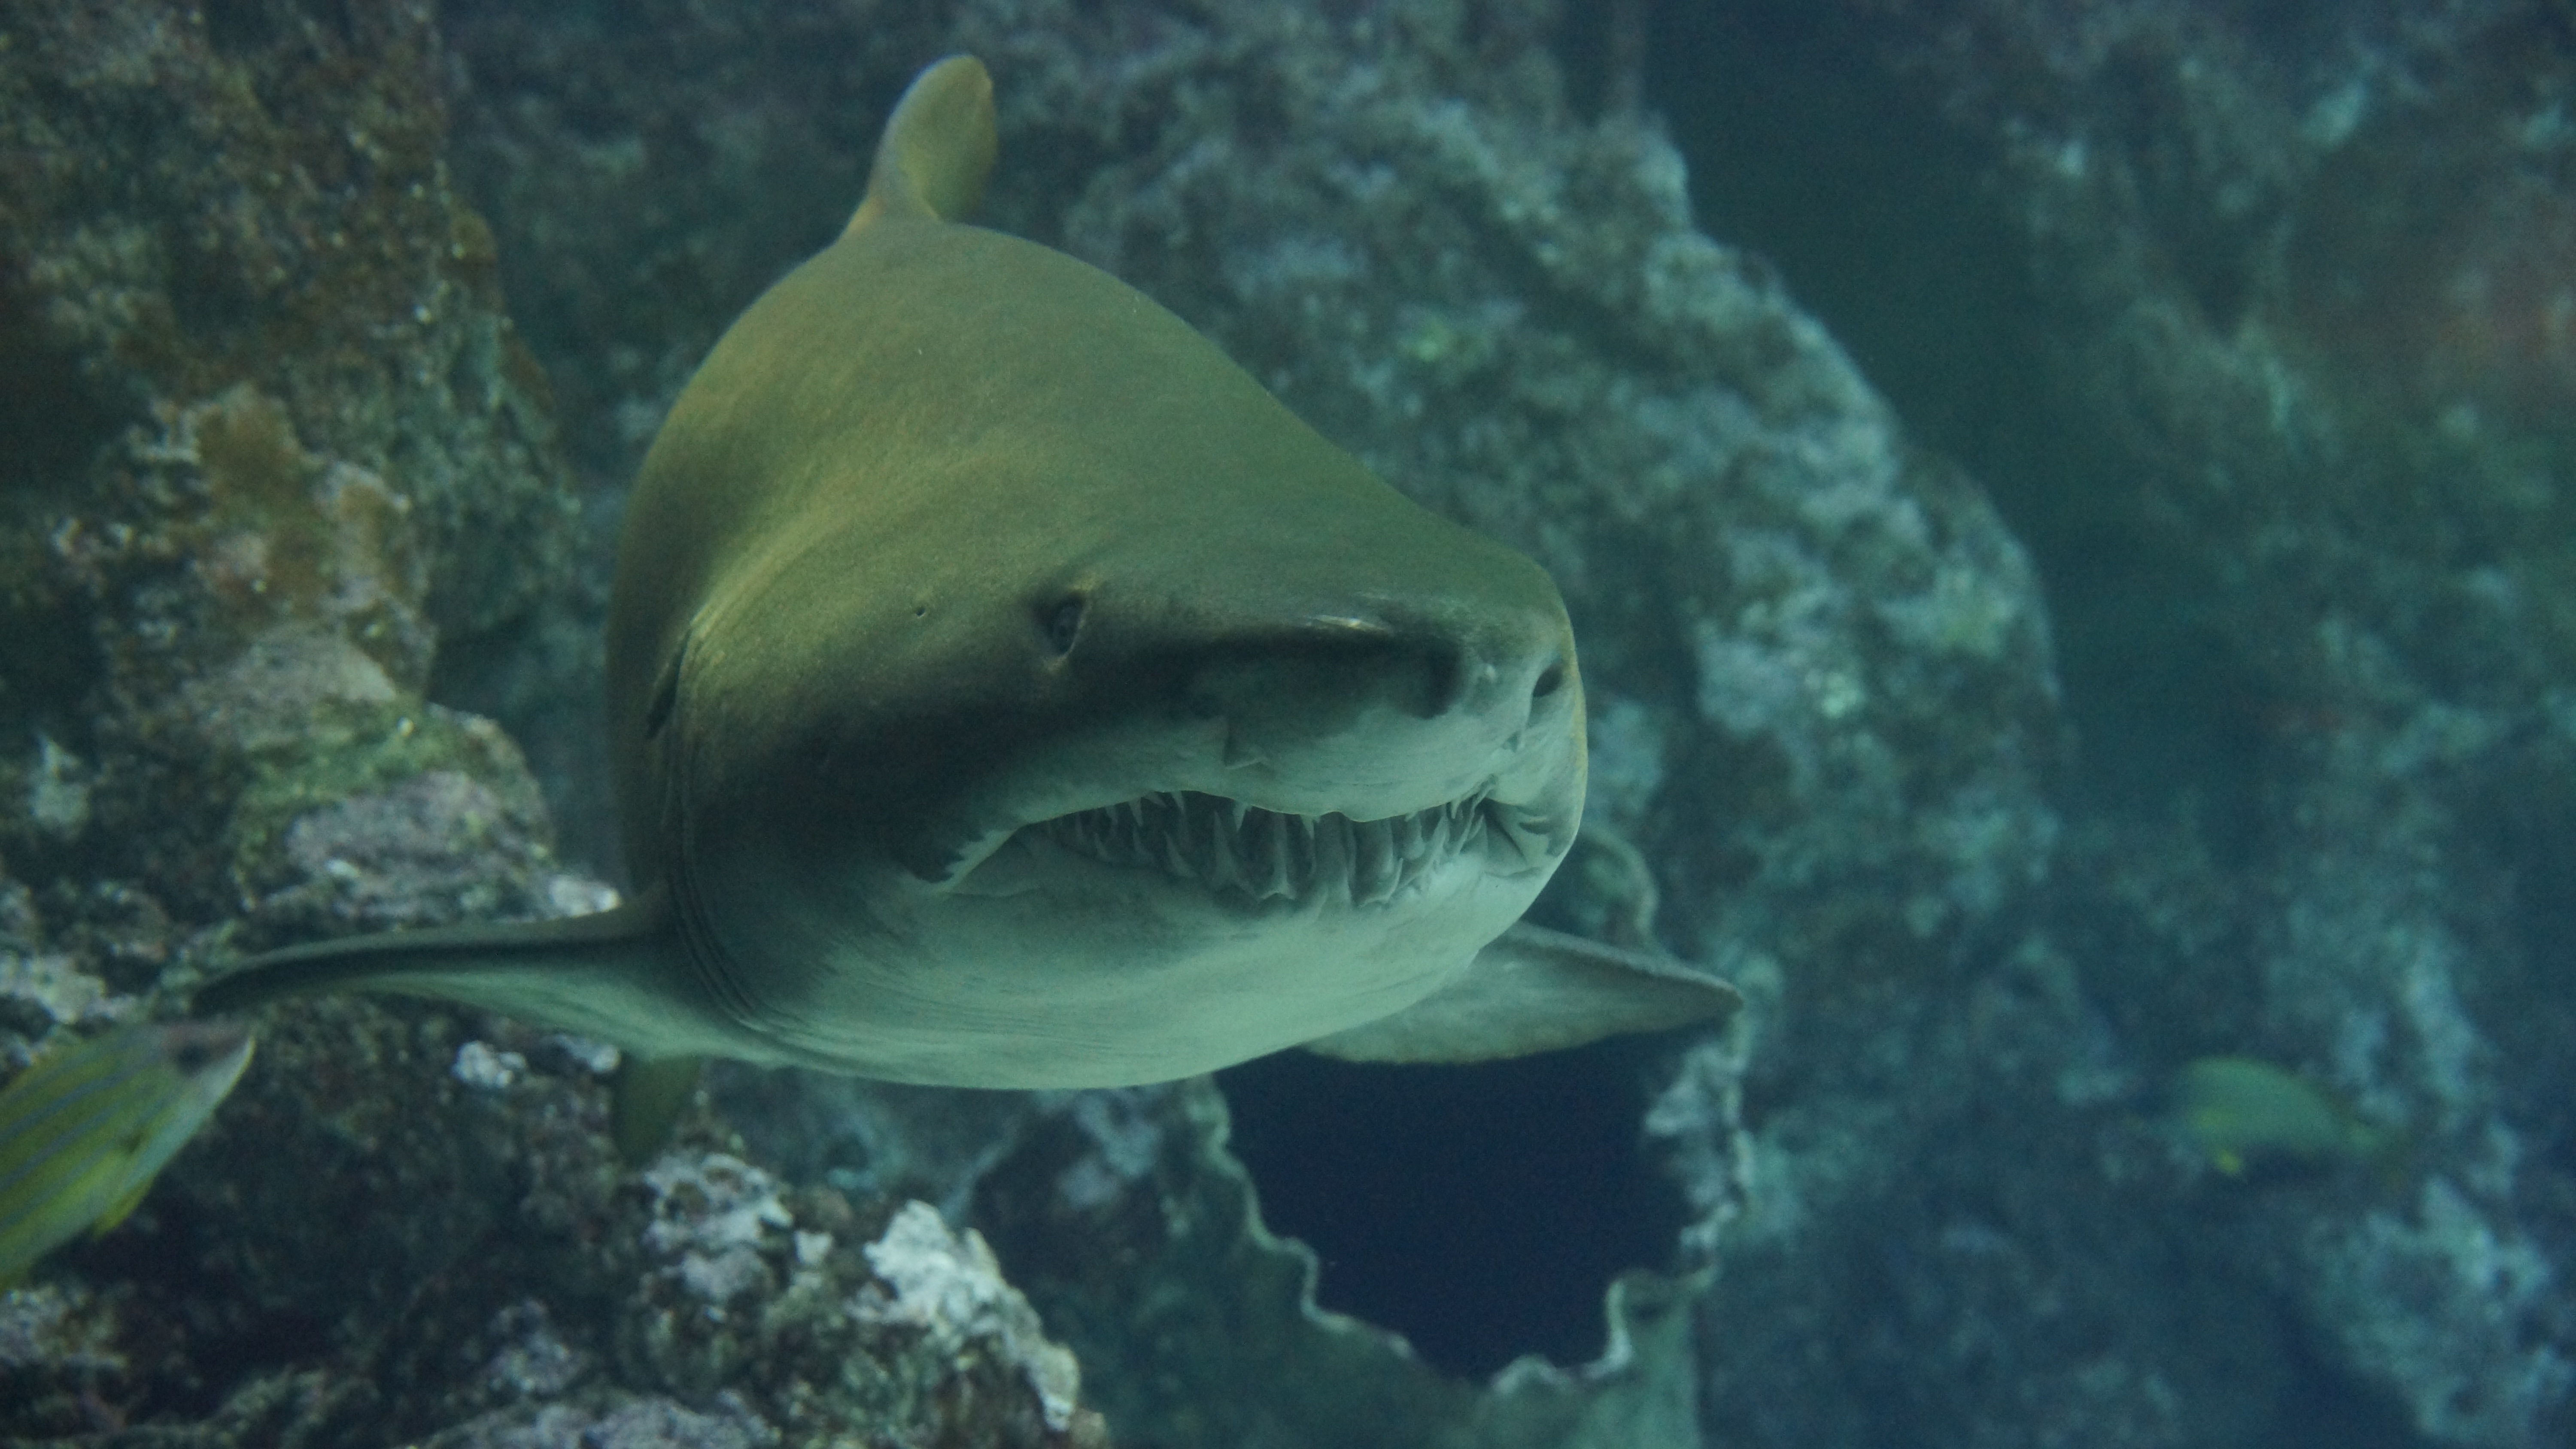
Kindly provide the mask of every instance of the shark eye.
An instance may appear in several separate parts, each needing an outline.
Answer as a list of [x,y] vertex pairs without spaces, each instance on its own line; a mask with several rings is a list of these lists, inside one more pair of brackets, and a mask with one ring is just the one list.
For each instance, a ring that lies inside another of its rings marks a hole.
[[1070,596],[1057,602],[1043,613],[1041,622],[1048,646],[1058,658],[1070,653],[1079,634],[1086,610],[1086,600],[1078,596]]
[[1566,673],[1564,663],[1560,660],[1549,665],[1535,681],[1531,694],[1533,701],[1548,698],[1563,686]]

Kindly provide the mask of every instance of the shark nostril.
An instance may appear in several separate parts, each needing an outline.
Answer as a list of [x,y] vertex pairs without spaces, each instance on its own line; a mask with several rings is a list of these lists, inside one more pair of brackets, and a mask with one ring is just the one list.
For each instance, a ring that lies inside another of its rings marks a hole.
[[1537,678],[1533,685],[1530,698],[1534,703],[1554,695],[1565,684],[1566,668],[1563,660],[1559,659],[1548,666]]

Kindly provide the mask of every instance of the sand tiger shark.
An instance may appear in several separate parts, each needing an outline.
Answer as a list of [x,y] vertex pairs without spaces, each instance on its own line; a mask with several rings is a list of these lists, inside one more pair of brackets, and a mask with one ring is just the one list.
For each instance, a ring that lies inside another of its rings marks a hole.
[[307,945],[252,959],[199,994],[200,1011],[228,1011],[285,993],[348,988],[447,998],[625,1047],[620,1136],[648,1140],[703,1056],[810,1067],[906,1083],[1013,1088],[1131,1085],[1197,1074],[1299,1044],[1355,1059],[1464,1062],[1719,1016],[1736,1000],[1727,986],[1672,962],[1515,924],[1574,842],[1585,788],[1584,697],[1568,615],[1550,576],[1526,557],[1417,506],[1312,430],[1180,319],[1095,267],[1031,242],[963,224],[997,151],[991,81],[963,55],[924,71],[890,117],[863,202],[839,239],[774,285],[729,328],[677,400],[641,468],[625,524],[607,634],[608,704],[622,844],[637,892],[612,911],[553,922],[424,930]]

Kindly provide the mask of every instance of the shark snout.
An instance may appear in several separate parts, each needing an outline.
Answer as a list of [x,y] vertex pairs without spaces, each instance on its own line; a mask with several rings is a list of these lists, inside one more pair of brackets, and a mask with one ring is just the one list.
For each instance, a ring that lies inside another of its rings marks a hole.
[[1194,713],[1249,720],[1285,711],[1375,709],[1426,722],[1464,713],[1493,718],[1525,717],[1562,689],[1570,673],[1570,648],[1546,630],[1454,629],[1354,615],[1318,615],[1291,630],[1211,647],[1190,678],[1187,697]]
[[1224,723],[1226,769],[1298,794],[1310,788],[1345,812],[1354,804],[1394,813],[1462,797],[1529,763],[1528,756],[1577,748],[1573,715],[1579,711],[1570,646],[1560,620],[1478,621],[1466,627],[1378,614],[1316,614],[1262,638],[1230,641],[1207,651],[1189,676],[1184,707],[1192,717]]

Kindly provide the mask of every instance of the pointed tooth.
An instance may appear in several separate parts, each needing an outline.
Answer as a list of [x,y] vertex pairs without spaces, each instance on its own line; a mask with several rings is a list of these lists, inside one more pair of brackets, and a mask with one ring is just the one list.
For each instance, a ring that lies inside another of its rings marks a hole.
[[1269,812],[1262,824],[1262,897],[1293,896],[1295,892],[1290,876],[1287,816]]
[[1350,860],[1348,822],[1336,814],[1313,818],[1308,861],[1310,892],[1347,893]]
[[1355,903],[1374,903],[1383,899],[1393,872],[1393,845],[1389,823],[1382,820],[1353,824],[1354,850],[1350,875],[1352,897]]
[[1232,833],[1224,820],[1226,801],[1202,796],[1199,827],[1203,833],[1196,841],[1203,879],[1212,887],[1223,887],[1231,883],[1235,873],[1231,845]]
[[1230,838],[1229,845],[1235,867],[1237,881],[1245,892],[1257,900],[1261,896],[1267,877],[1264,849],[1266,834],[1257,812],[1247,810]]
[[1229,798],[1226,802],[1229,826],[1238,833],[1242,828],[1250,807],[1242,800]]
[[1165,855],[1174,845],[1173,818],[1158,795],[1154,799],[1140,830],[1137,844],[1141,863],[1162,868]]
[[1222,889],[1241,883],[1241,873],[1234,849],[1236,838],[1213,809],[1207,821],[1208,837],[1204,853],[1206,863],[1205,878],[1211,887]]
[[1210,884],[1222,886],[1232,883],[1235,876],[1234,833],[1226,821],[1226,801],[1210,800],[1204,811],[1205,842],[1202,848],[1202,857],[1207,863]]

